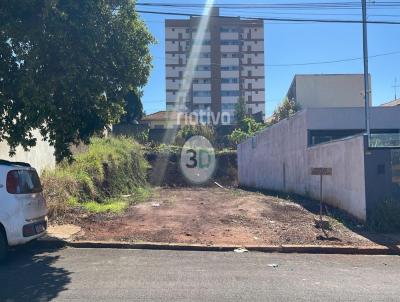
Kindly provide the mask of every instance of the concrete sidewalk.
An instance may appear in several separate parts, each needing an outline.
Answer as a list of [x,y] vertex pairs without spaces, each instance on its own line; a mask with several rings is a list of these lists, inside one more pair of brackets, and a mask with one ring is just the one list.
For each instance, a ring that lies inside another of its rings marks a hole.
[[63,225],[59,226],[50,226],[47,235],[39,239],[38,243],[43,246],[52,247],[56,247],[65,246],[77,248],[102,248],[125,249],[169,250],[194,251],[219,251],[224,252],[237,250],[242,248],[242,252],[247,251],[251,251],[273,253],[299,253],[322,254],[343,254],[366,255],[400,255],[400,246],[394,246],[390,247],[382,246],[352,246],[316,245],[246,245],[242,246],[238,245],[208,245],[180,243],[132,242],[106,241],[90,241],[74,240],[75,237],[82,232],[80,226],[70,225]]

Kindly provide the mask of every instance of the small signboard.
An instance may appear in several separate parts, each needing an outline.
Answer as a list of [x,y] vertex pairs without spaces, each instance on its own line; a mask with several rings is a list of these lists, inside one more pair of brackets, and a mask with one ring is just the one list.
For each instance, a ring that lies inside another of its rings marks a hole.
[[316,168],[312,168],[311,171],[311,175],[322,176],[332,176],[332,168],[323,168],[320,167]]

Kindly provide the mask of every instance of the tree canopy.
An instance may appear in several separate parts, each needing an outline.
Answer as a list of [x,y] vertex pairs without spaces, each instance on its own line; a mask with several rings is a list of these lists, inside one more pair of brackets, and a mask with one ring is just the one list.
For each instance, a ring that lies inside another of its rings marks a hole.
[[290,100],[286,97],[281,105],[274,111],[271,119],[268,124],[268,125],[272,125],[292,116],[293,115],[301,109],[299,105],[293,100]]
[[128,92],[128,93],[125,97],[125,113],[122,119],[124,123],[131,124],[138,123],[143,116],[144,115],[143,106],[141,100],[142,93],[135,90],[132,90]]
[[235,129],[228,137],[229,141],[235,145],[239,144],[240,143],[250,137],[255,135],[258,132],[262,130],[266,127],[263,123],[256,122],[252,117],[246,117],[240,122],[240,127]]
[[235,118],[238,125],[241,126],[244,120],[247,116],[247,112],[246,103],[243,97],[240,97],[235,105]]
[[69,148],[71,144],[88,141],[92,135],[103,132],[106,126],[117,121],[124,112],[125,104],[124,96],[131,90],[145,85],[151,69],[151,57],[148,45],[153,43],[154,39],[136,13],[133,0],[102,0],[72,1],[50,0],[4,0],[0,8],[0,139],[8,142],[12,154],[17,146],[21,145],[26,149],[35,145],[36,141],[32,134],[33,130],[39,129],[43,137],[55,147],[57,160],[70,156]]

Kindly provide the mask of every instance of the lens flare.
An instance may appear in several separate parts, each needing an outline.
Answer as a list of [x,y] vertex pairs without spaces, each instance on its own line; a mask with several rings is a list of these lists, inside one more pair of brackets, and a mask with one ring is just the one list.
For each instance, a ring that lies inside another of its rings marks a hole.
[[[207,1],[204,7],[203,13],[200,19],[194,40],[197,43],[193,43],[186,66],[185,70],[183,74],[182,84],[176,96],[175,103],[173,110],[179,112],[186,111],[186,99],[191,87],[196,68],[200,57],[200,53],[202,48],[210,18],[211,12],[214,4],[214,0],[207,0]],[[165,154],[167,155],[162,157],[159,156],[154,166],[153,175],[153,182],[161,184],[167,167],[169,154]],[[167,144],[173,142],[177,132],[177,128],[168,129],[167,128],[162,143]]]

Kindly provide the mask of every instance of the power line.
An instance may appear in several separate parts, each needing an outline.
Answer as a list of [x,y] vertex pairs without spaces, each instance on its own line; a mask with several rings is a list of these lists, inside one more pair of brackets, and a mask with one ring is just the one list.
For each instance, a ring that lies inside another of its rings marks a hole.
[[[298,66],[313,65],[328,64],[353,61],[364,59],[361,57],[356,57],[354,58],[341,59],[337,60],[325,61],[314,62],[302,63],[281,64],[268,64],[265,66],[272,67]],[[385,53],[369,56],[369,58],[373,58],[387,56],[391,55],[400,54],[400,51],[397,51],[393,52]]]
[[[338,60],[317,61],[313,62],[295,63],[272,64],[264,64],[265,67],[284,67],[297,66],[318,65],[329,64],[345,62],[355,61],[363,59],[362,57],[353,57],[355,58],[337,59]],[[392,52],[382,53],[374,55],[369,56],[369,58],[374,58],[400,54],[400,51],[394,51]],[[164,60],[166,59],[166,57],[156,56],[157,57],[152,57],[154,58]],[[223,66],[223,64],[211,63],[205,65],[212,65]]]
[[[280,10],[284,9],[287,10],[349,10],[361,9],[361,2],[333,2],[318,3],[315,2],[311,3],[271,3],[267,4],[263,3],[249,3],[243,4],[233,3],[235,4],[227,3],[216,4],[215,6],[225,9],[266,9],[273,10],[271,9]],[[203,9],[210,6],[206,4],[192,3],[156,3],[140,2],[135,5],[146,7],[181,8],[199,8]],[[400,2],[396,1],[386,2],[383,1],[379,2],[373,2],[368,4],[368,9],[400,9]]]
[[[351,20],[329,19],[316,19],[290,18],[256,17],[241,16],[242,19],[253,20],[271,21],[282,22],[305,22],[324,23],[361,24],[363,20]],[[139,13],[149,14],[164,15],[184,16],[189,17],[201,17],[204,15],[200,14],[183,13],[175,12],[163,12],[151,11],[135,10]],[[400,25],[400,22],[396,21],[387,21],[381,20],[377,21],[373,20],[370,20],[366,22],[369,24],[375,24],[396,25]],[[235,16],[219,16],[215,18],[233,17]]]
[[[337,2],[308,2],[286,3],[249,3],[250,2],[242,3],[219,3],[211,5],[204,3],[197,3],[189,2],[191,3],[161,2],[137,2],[136,5],[149,6],[162,6],[185,7],[207,7],[211,6],[226,7],[265,7],[269,8],[278,7],[317,7],[317,8],[322,7],[352,7],[361,8],[361,2],[359,1],[348,2],[344,1],[340,2],[336,1]],[[398,6],[400,5],[400,1],[381,1],[377,2],[373,2],[367,3],[367,7],[385,7]]]

